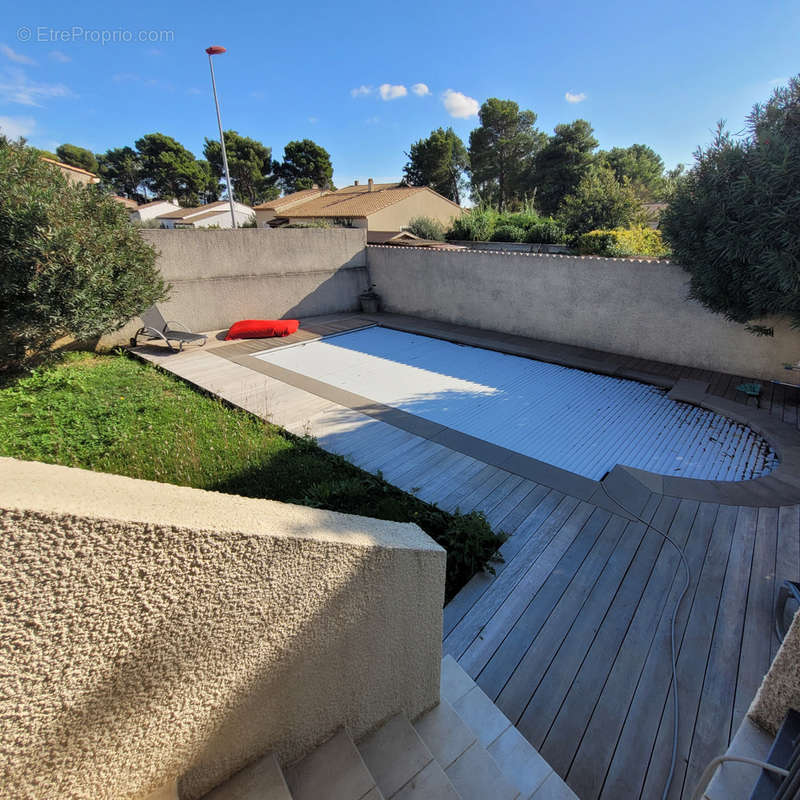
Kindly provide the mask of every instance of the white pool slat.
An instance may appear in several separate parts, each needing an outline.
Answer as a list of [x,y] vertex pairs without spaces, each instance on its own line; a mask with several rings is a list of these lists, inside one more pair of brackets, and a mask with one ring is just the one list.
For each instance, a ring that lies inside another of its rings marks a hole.
[[257,354],[258,358],[579,474],[597,480],[618,463],[668,475],[721,480],[741,480],[767,473],[778,463],[766,444],[753,430],[708,411],[669,400],[663,390],[648,385],[388,329],[375,327],[301,345]]

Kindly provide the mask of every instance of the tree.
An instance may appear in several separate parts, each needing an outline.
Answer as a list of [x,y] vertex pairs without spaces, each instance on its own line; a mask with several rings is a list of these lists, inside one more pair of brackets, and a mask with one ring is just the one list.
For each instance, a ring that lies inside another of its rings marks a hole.
[[684,164],[680,163],[675,168],[666,171],[660,188],[655,197],[655,201],[669,203],[675,195],[678,187],[686,177],[686,168]]
[[[233,187],[234,197],[239,201],[252,206],[278,196],[277,176],[273,174],[273,165],[270,148],[251,138],[242,136],[232,130],[224,133],[227,158]],[[210,165],[212,174],[219,180],[224,176],[220,141],[205,138],[204,154]]]
[[71,183],[56,169],[41,160],[36,152],[18,143],[0,144],[0,352],[0,367],[9,369],[47,352],[57,339],[68,334],[84,340],[115,330],[149,306],[165,297],[167,288],[156,267],[156,252],[129,222],[127,211],[109,195],[92,187]]
[[301,141],[292,141],[287,144],[284,150],[284,160],[276,170],[285,191],[289,193],[311,188],[315,185],[323,189],[333,188],[333,170],[329,153],[323,148],[311,140],[305,139]]
[[523,179],[539,150],[546,140],[546,136],[535,128],[536,114],[529,110],[521,111],[515,101],[490,98],[481,107],[479,112],[480,126],[470,133],[469,154],[473,195],[485,202],[491,202],[502,211],[514,202],[523,199],[525,187]]
[[104,153],[97,156],[98,164],[98,172],[104,185],[108,186],[118,195],[124,196],[138,201],[144,199],[140,189],[143,176],[141,159],[138,153],[130,147],[126,147],[110,149]]
[[[773,314],[787,317],[800,328],[800,146],[800,76],[795,76],[786,87],[778,88],[766,104],[755,106],[747,121],[746,135],[737,139],[720,123],[712,145],[695,153],[695,164],[686,177],[678,183],[675,194],[661,218],[661,228],[671,246],[676,260],[691,274],[691,296],[732,321],[747,323]],[[757,325],[749,329],[762,334],[768,330]]]
[[465,172],[470,164],[466,148],[463,142],[455,133],[451,127],[444,129],[440,127],[432,132],[427,139],[421,139],[411,145],[410,152],[405,154],[409,160],[404,169],[404,178],[409,184],[417,186],[428,186],[457,204],[461,203],[461,195],[466,185]]
[[558,215],[569,235],[576,236],[594,230],[604,230],[627,226],[638,220],[641,213],[641,203],[629,181],[625,179],[620,184],[611,168],[601,163],[592,167],[582,178],[573,193],[565,197]]
[[664,166],[662,158],[651,148],[642,144],[635,144],[625,148],[616,147],[606,152],[599,153],[600,158],[614,171],[617,180],[621,182],[627,178],[642,200],[647,202],[655,199],[661,191],[664,179]]
[[200,194],[208,189],[209,173],[197,160],[193,154],[172,138],[160,133],[152,133],[144,136],[136,141],[135,145],[140,155],[142,167],[142,183],[159,198],[175,198],[183,205],[189,206],[196,205]]
[[59,146],[56,150],[57,158],[62,162],[93,173],[97,173],[98,165],[96,157],[90,150],[71,144],[66,143]]
[[593,134],[593,128],[586,120],[578,119],[571,123],[557,125],[552,136],[538,154],[529,179],[536,192],[535,198],[537,207],[545,214],[555,214],[565,197],[573,192],[589,169],[593,161],[593,150],[599,145]]
[[437,220],[433,218],[425,216],[420,216],[411,219],[405,229],[407,231],[423,239],[441,241],[445,241],[445,228],[443,224]]

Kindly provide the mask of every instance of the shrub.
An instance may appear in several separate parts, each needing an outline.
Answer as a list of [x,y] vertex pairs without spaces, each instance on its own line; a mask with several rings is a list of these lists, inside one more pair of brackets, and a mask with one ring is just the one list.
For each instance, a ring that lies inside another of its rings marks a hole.
[[491,237],[491,241],[500,242],[522,242],[525,240],[526,232],[524,228],[516,226],[512,224],[500,224],[495,230]]
[[423,216],[412,218],[405,230],[423,239],[439,241],[444,241],[445,237],[445,228],[439,221],[429,217]]
[[599,230],[591,231],[578,237],[577,244],[580,254],[592,254],[613,257],[647,256],[655,258],[662,258],[669,255],[669,250],[663,242],[660,231],[643,226],[626,229],[622,228],[610,230]]
[[556,220],[550,217],[539,218],[538,222],[527,229],[525,239],[526,242],[548,244],[561,244],[567,241],[566,233],[562,224]]
[[605,166],[599,166],[594,168],[582,178],[574,192],[565,198],[559,210],[559,218],[569,235],[576,237],[589,231],[612,229],[626,227],[638,221],[642,211],[641,204],[632,186],[626,181],[620,183],[611,169]]
[[499,215],[497,211],[489,206],[481,205],[469,210],[453,221],[453,225],[446,235],[447,239],[474,241],[490,241],[498,220]]
[[150,305],[165,297],[167,289],[155,266],[156,252],[129,222],[128,213],[116,200],[92,186],[69,184],[58,169],[40,159],[36,153],[20,143],[0,142],[0,339],[4,352],[0,353],[0,368],[8,368],[45,353],[57,339],[68,334],[80,339],[92,338],[116,329]]
[[[733,321],[745,323],[773,314],[788,317],[794,326],[800,326],[800,118],[800,75],[791,79],[787,87],[777,89],[766,105],[756,105],[748,119],[747,136],[736,140],[721,125],[711,146],[697,151],[695,165],[677,187],[660,225],[677,261],[691,274],[691,296],[713,311]],[[759,332],[764,329],[752,325],[751,332]]]

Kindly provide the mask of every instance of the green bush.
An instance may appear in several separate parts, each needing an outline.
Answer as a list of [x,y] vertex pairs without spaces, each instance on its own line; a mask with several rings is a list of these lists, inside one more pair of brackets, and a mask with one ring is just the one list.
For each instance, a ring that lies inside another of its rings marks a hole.
[[405,229],[409,232],[423,239],[438,241],[445,241],[445,228],[439,221],[429,217],[421,216],[411,219]]
[[453,225],[446,235],[447,239],[454,240],[477,241],[490,241],[498,221],[499,213],[490,206],[481,205],[470,209],[453,221]]
[[656,258],[662,258],[669,255],[669,251],[662,239],[660,231],[643,226],[626,229],[622,228],[607,230],[594,230],[580,236],[577,240],[578,251],[583,255],[590,254],[612,257],[646,256]]
[[510,224],[500,224],[495,230],[491,237],[491,241],[500,242],[521,242],[525,241],[526,233],[526,229]]
[[560,222],[550,217],[539,218],[538,222],[532,225],[527,229],[524,241],[532,243],[551,244],[559,244],[566,243],[567,239],[566,233],[563,226]]
[[574,238],[590,231],[614,229],[629,226],[641,221],[642,206],[633,188],[627,180],[620,183],[611,169],[605,166],[595,166],[581,180],[573,193],[564,198],[558,216],[568,234]]
[[156,252],[129,222],[127,210],[111,197],[93,186],[69,184],[58,169],[40,159],[37,153],[21,144],[2,141],[0,145],[0,370],[18,366],[47,352],[56,340],[69,334],[81,340],[96,337],[117,329],[148,306],[165,297],[167,288],[155,266]]
[[[800,75],[791,79],[787,87],[777,89],[768,103],[756,106],[748,119],[747,136],[737,139],[720,127],[711,146],[697,152],[695,165],[680,183],[661,219],[661,227],[677,261],[691,274],[691,296],[712,310],[735,322],[747,323],[773,314],[786,317],[800,328],[800,143]],[[762,326],[751,326],[751,332],[763,332]]]

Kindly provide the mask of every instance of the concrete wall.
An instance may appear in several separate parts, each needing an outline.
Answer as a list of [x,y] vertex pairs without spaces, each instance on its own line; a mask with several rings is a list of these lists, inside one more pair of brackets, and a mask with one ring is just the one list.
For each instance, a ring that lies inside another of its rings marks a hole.
[[774,326],[775,338],[752,336],[742,327],[706,310],[698,303],[688,300],[688,275],[680,266],[667,262],[550,255],[537,255],[369,246],[368,259],[371,278],[381,296],[385,310],[628,355],[767,379],[791,380],[795,375],[782,369],[783,362],[794,363],[800,358],[800,334],[783,321],[766,320],[762,323]]
[[748,711],[748,715],[750,719],[773,736],[776,734],[789,708],[800,710],[800,614],[796,614],[794,619],[778,652],[761,684],[759,690]]
[[344,724],[359,736],[400,710],[412,717],[438,702],[445,552],[413,524],[400,524],[42,464],[0,458],[0,720],[0,795],[21,800],[141,798],[181,774],[181,797],[196,798],[259,755],[274,747],[284,763],[299,757]]
[[[170,299],[158,305],[166,319],[179,321],[196,331],[223,330],[239,319],[295,318],[354,310],[359,307],[358,294],[368,286],[366,266],[366,231],[346,229],[254,229],[198,231],[145,229],[140,233],[159,251],[158,268],[172,287]],[[126,343],[141,323],[137,321],[102,339],[101,347]]]

